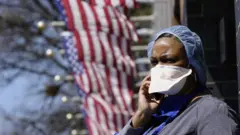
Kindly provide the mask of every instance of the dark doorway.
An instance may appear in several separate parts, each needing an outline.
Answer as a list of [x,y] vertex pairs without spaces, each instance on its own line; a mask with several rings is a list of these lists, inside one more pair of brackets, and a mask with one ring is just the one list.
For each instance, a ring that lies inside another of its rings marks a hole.
[[187,0],[187,14],[188,26],[194,31],[199,34],[203,42],[205,53],[206,60],[208,67],[208,85],[212,92],[217,96],[224,99],[232,108],[238,112],[238,90],[237,77],[236,54],[236,38],[235,21],[234,0]]

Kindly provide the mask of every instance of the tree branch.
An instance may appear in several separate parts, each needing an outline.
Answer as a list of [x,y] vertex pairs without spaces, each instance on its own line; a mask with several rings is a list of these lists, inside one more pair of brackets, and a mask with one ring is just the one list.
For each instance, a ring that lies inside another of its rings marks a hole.
[[9,66],[10,67],[15,68],[29,72],[41,75],[45,75],[51,77],[52,79],[55,75],[50,73],[46,71],[37,71],[30,68],[21,66],[15,63],[11,62],[4,61],[3,65],[4,64],[5,64]]
[[[47,135],[48,134],[44,132],[44,130],[38,127],[37,126],[36,122],[34,121],[32,121],[24,119],[19,119],[18,121],[22,122],[21,123],[21,126],[23,126],[23,124],[28,126],[32,126],[32,127],[43,135]],[[1,107],[0,110],[2,114],[1,116],[3,116],[6,120],[10,121],[14,124],[17,124],[13,122],[17,120],[16,119],[13,119],[11,115],[10,117]],[[16,125],[17,127],[19,126],[17,125]]]

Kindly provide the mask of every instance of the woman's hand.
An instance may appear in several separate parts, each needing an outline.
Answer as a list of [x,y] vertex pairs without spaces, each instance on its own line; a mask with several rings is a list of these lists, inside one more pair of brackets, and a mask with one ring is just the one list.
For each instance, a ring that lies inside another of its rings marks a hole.
[[163,99],[164,95],[162,94],[149,94],[148,92],[150,84],[150,75],[146,76],[142,82],[141,86],[139,90],[138,96],[138,108],[135,114],[132,119],[132,123],[134,128],[141,127],[142,127],[149,123],[151,119],[152,114],[155,113],[159,105],[161,100]]

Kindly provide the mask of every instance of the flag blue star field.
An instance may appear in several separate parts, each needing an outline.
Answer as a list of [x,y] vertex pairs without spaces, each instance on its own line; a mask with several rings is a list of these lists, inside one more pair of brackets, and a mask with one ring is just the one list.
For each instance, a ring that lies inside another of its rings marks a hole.
[[59,8],[66,23],[68,29],[70,33],[64,34],[65,44],[69,62],[73,70],[76,82],[79,87],[79,92],[83,99],[85,121],[90,135],[108,135],[113,134],[124,126],[132,115],[135,107],[132,88],[133,78],[136,74],[135,64],[130,54],[131,54],[130,45],[131,41],[139,41],[133,23],[116,7],[131,8],[136,6],[136,0],[90,0],[87,2],[79,0],[56,0]]

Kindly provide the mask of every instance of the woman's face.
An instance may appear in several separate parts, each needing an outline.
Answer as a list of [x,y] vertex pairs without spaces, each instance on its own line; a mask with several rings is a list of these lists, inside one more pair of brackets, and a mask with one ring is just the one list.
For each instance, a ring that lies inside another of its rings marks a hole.
[[183,67],[187,67],[188,63],[188,61],[186,53],[184,47],[181,43],[182,42],[178,41],[175,37],[161,37],[163,38],[159,38],[155,43],[152,52],[152,56],[150,59],[152,67],[153,66],[158,65],[156,64],[165,65],[178,66]]
[[[177,66],[187,68],[188,64],[188,60],[184,46],[181,43],[181,42],[174,37],[161,37],[163,38],[159,38],[155,43],[152,52],[152,56],[150,59],[152,67],[153,66],[158,65],[156,64],[162,65]],[[187,80],[183,88],[180,93],[182,92],[186,93],[190,92],[190,90],[194,88],[196,84],[195,78],[193,74],[196,74],[193,72],[187,79]]]

